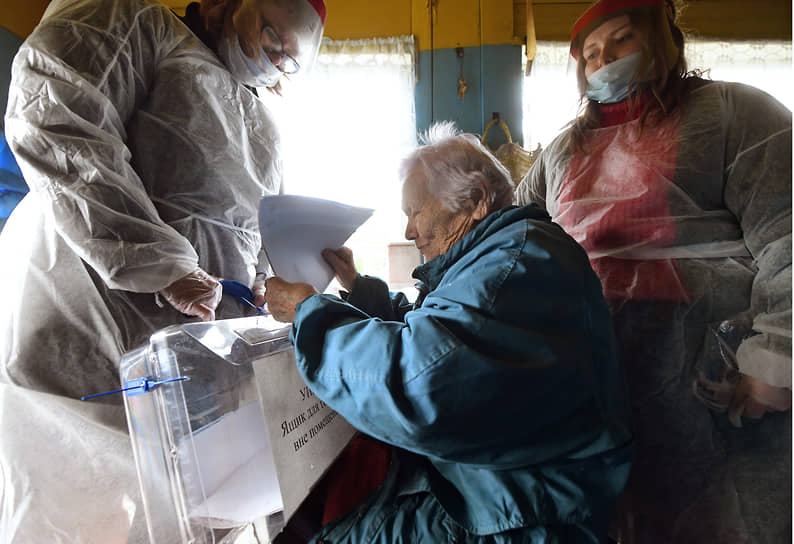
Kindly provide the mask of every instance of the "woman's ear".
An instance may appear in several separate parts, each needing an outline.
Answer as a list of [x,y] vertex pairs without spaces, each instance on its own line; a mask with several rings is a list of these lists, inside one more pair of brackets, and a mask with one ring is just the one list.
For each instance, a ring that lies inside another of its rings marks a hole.
[[472,191],[472,200],[474,203],[474,207],[471,214],[472,219],[479,221],[483,220],[490,213],[490,204],[487,191],[483,188],[480,188]]

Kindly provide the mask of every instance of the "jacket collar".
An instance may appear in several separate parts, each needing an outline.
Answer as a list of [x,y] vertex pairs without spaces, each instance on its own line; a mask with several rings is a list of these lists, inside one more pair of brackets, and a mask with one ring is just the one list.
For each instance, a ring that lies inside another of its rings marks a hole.
[[447,270],[451,267],[483,240],[494,233],[511,224],[527,219],[546,221],[551,221],[549,215],[536,204],[533,203],[522,207],[510,206],[490,214],[445,253],[425,263],[414,269],[412,276],[421,282],[420,290],[432,291],[437,287]]

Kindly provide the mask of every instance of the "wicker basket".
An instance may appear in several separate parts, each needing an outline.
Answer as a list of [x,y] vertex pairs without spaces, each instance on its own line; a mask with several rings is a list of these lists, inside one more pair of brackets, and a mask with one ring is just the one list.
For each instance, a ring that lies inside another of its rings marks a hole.
[[485,143],[488,132],[492,126],[497,125],[505,132],[508,142],[503,144],[492,153],[508,170],[515,186],[517,186],[526,174],[533,163],[541,152],[541,148],[540,143],[534,151],[528,151],[518,144],[513,142],[507,125],[501,119],[495,118],[487,125],[481,140],[483,144],[487,146]]

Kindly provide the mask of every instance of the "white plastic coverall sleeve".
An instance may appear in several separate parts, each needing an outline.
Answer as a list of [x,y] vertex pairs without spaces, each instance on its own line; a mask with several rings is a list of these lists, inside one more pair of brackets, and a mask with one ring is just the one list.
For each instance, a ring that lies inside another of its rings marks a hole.
[[[141,42],[139,51],[131,51],[127,40],[109,42],[104,29],[81,25],[61,25],[59,31],[38,34],[38,41],[25,45],[12,66],[14,84],[10,91],[6,122],[9,144],[17,157],[27,184],[42,196],[41,201],[52,215],[57,232],[80,257],[96,270],[109,287],[139,292],[154,292],[195,270],[199,258],[188,240],[162,221],[146,189],[131,163],[132,156],[127,145],[127,125],[152,83],[153,67],[162,61],[166,51],[159,49],[157,41]],[[50,7],[49,27],[54,30],[60,18],[67,20],[87,8],[74,3],[69,11]],[[163,17],[163,10],[150,9],[146,16]],[[154,28],[163,27],[162,21],[151,21]],[[121,61],[108,61],[107,57],[123,56]]]
[[791,207],[792,121],[791,112],[756,89],[737,85],[733,93],[725,93],[725,114],[733,118],[733,125],[745,130],[726,130],[725,202],[729,210],[738,218],[746,245],[757,269],[753,282],[749,308],[754,332],[761,333],[743,340],[736,354],[739,371],[774,386],[792,388],[792,324],[791,320],[792,298],[792,226]]
[[[146,526],[120,394],[81,403],[80,396],[118,389],[121,355],[143,344],[157,329],[193,320],[167,304],[158,305],[152,294],[198,267],[215,277],[253,284],[261,245],[256,218],[261,195],[279,193],[282,185],[278,132],[268,108],[250,90],[238,84],[215,54],[168,8],[153,0],[52,0],[40,24],[22,45],[15,59],[5,131],[32,190],[11,215],[0,236],[0,440],[0,541],[5,543],[66,542],[73,543],[146,542]],[[246,306],[224,296],[215,313],[218,319],[247,315]]]

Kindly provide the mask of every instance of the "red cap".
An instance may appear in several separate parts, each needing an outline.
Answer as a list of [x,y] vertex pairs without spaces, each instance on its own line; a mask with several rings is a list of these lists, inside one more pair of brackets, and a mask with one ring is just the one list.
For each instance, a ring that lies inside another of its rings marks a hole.
[[308,0],[308,1],[316,11],[320,17],[323,25],[325,24],[326,18],[326,9],[325,5],[324,0]]
[[591,6],[574,24],[571,37],[571,55],[577,59],[579,50],[573,48],[574,42],[578,35],[591,24],[601,18],[614,12],[633,7],[639,6],[664,5],[664,0],[602,0]]

